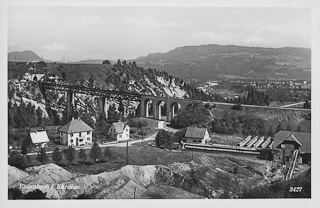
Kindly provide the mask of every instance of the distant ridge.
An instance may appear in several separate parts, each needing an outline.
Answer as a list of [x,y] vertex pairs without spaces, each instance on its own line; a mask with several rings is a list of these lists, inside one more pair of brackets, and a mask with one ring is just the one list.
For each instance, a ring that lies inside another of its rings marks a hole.
[[37,55],[37,54],[32,51],[27,50],[25,51],[18,52],[18,51],[8,53],[8,61],[33,61],[42,60],[42,58]]
[[292,79],[311,79],[311,48],[305,48],[292,47],[274,48],[252,47],[243,46],[208,44],[210,45],[188,46],[179,47],[164,53],[153,53],[143,57],[139,57],[134,60],[139,65],[145,68],[155,68],[159,70],[164,70],[173,75],[186,79],[195,79],[205,81],[218,79],[220,76],[229,77],[266,78],[273,79],[279,78]]

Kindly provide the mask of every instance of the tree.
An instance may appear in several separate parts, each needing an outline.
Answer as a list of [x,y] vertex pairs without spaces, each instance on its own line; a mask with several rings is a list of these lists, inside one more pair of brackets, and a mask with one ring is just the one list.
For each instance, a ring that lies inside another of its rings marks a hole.
[[167,148],[171,149],[173,145],[173,139],[171,134],[169,134],[171,133],[162,129],[158,132],[158,133],[155,139],[155,143],[157,147],[162,148]]
[[84,165],[84,163],[87,158],[87,154],[85,153],[85,149],[80,149],[79,154],[78,152],[78,156],[81,160],[83,165]]
[[281,123],[279,123],[279,124],[276,128],[276,133],[283,130]]
[[22,145],[21,152],[22,155],[27,155],[28,151],[28,147],[26,145]]
[[108,60],[105,60],[101,63],[104,64],[110,64],[112,63]]
[[71,167],[72,162],[76,156],[76,151],[71,145],[69,146],[68,147],[68,148],[64,150],[65,159],[69,162],[69,166]]
[[292,129],[290,125],[291,124],[288,124],[286,130],[287,131],[292,131]]
[[101,149],[97,143],[94,143],[91,149],[90,154],[90,158],[95,160],[96,163],[97,161],[97,160],[101,158],[102,154]]
[[104,151],[104,156],[109,159],[107,160],[110,161],[112,154],[112,153],[109,147],[106,147]]
[[62,76],[61,74],[62,78],[62,79],[66,79],[66,75],[65,72],[62,72]]
[[112,123],[113,122],[114,122],[118,121],[120,117],[119,118],[119,114],[116,110],[115,104],[114,104],[110,106],[108,110],[108,121]]
[[43,166],[48,160],[48,156],[47,156],[45,148],[41,148],[40,151],[39,151],[36,159],[40,162],[42,163]]
[[52,153],[52,159],[57,165],[62,159],[62,153],[58,147],[56,147]]
[[302,129],[300,125],[298,126],[297,127],[296,132],[302,132]]
[[9,153],[8,164],[15,167],[16,167],[20,169],[22,169],[26,168],[27,164],[27,162],[21,154],[17,151],[12,151]]
[[272,137],[274,136],[274,134],[272,126],[270,124],[269,130],[267,132],[267,136]]
[[308,100],[305,100],[305,102],[303,106],[303,108],[307,109],[311,109],[311,106]]

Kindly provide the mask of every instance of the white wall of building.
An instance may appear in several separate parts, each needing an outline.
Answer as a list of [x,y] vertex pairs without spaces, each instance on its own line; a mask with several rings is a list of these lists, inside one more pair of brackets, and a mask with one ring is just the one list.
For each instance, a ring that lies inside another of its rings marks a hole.
[[87,131],[89,132],[83,132],[71,133],[67,134],[67,133],[60,132],[60,141],[62,144],[66,144],[68,146],[78,146],[87,145],[92,143],[92,131]]

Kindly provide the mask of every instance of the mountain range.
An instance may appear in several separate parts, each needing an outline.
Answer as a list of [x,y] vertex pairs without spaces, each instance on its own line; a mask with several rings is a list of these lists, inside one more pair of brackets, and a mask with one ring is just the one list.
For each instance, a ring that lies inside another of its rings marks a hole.
[[186,46],[177,48],[165,53],[156,53],[150,54],[144,57],[140,57],[134,60],[137,64],[146,68],[155,68],[160,70],[164,70],[173,75],[186,79],[196,79],[202,81],[214,80],[222,77],[229,78],[272,78],[301,79],[311,79],[311,49],[303,48],[295,48],[291,47],[277,48],[247,47],[243,46],[225,45],[214,45]]
[[[292,47],[276,48],[251,47],[230,45],[222,46],[224,45],[209,44],[211,45],[189,46],[179,47],[164,53],[154,53],[128,61],[135,62],[140,66],[144,68],[154,68],[184,79],[189,80],[195,79],[201,81],[208,81],[223,78],[252,78],[275,79],[281,78],[284,79],[311,79],[311,49],[305,48],[296,48]],[[31,51],[24,51],[20,52],[12,52],[8,54],[8,61],[19,61],[42,60],[38,55]],[[69,62],[75,64],[101,64],[103,60],[81,60],[83,61]],[[113,63],[116,61],[110,61]]]

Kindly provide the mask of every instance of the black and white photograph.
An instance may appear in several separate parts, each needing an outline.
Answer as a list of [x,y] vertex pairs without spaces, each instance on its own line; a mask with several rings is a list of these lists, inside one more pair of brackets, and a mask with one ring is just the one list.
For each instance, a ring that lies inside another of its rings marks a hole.
[[5,42],[1,41],[1,66],[3,75],[2,100],[4,144],[2,148],[3,170],[2,197],[10,204],[32,202],[38,206],[50,204],[49,200],[84,203],[88,206],[97,202],[105,206],[116,207],[107,203],[125,202],[125,207],[137,200],[151,207],[156,203],[169,202],[169,206],[215,206],[236,207],[247,203],[249,207],[267,206],[300,207],[315,207],[319,205],[319,188],[315,183],[319,174],[318,131],[315,122],[319,100],[317,77],[319,68],[319,2],[311,0],[303,1],[264,1],[260,4],[252,1],[178,1],[151,4],[147,1],[36,1],[1,1],[1,18],[5,17],[6,26],[0,26]]

